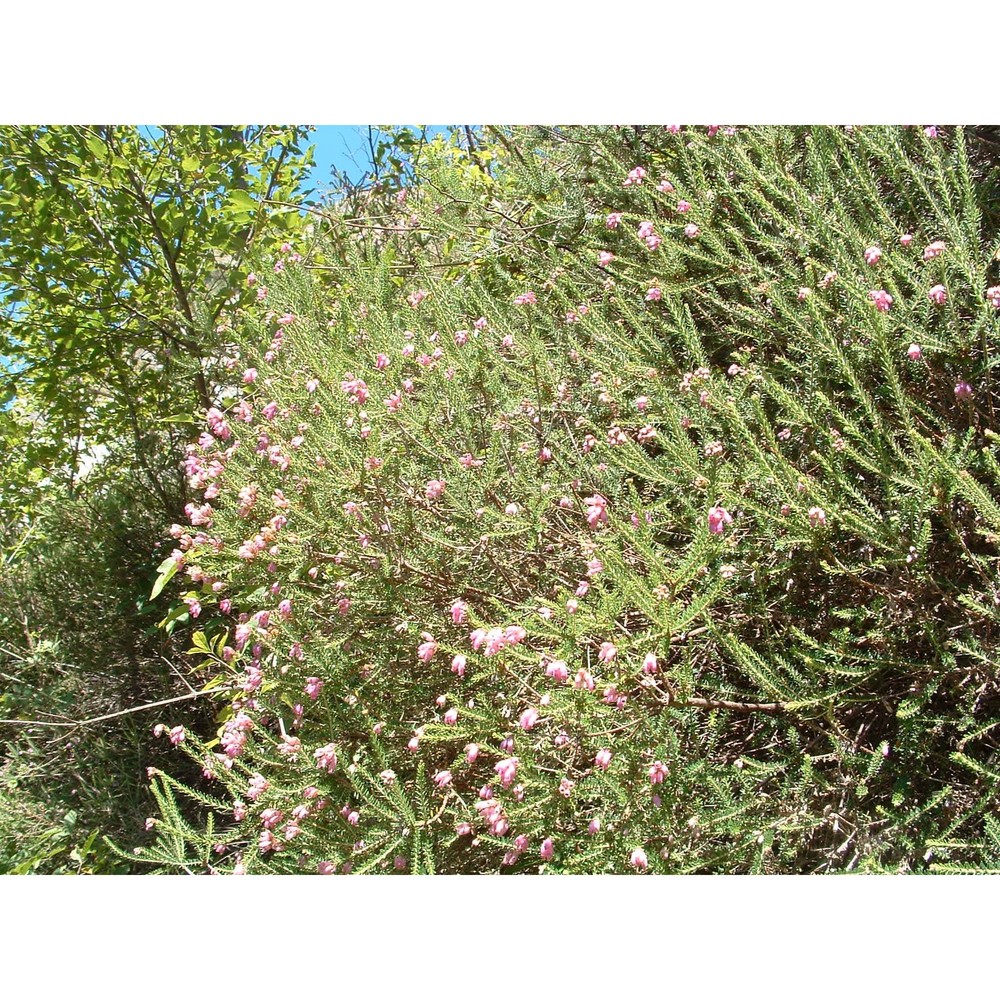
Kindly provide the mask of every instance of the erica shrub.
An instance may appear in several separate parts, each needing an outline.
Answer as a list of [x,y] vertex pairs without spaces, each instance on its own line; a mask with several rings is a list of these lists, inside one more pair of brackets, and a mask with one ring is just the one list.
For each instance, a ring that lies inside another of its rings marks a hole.
[[[997,487],[992,363],[999,326],[995,239],[979,209],[988,192],[961,129],[674,128],[497,130],[476,155],[438,139],[421,161],[421,180],[354,219],[335,213],[309,246],[282,248],[256,266],[257,307],[234,314],[230,374],[184,467],[195,495],[162,576],[186,575],[183,609],[206,623],[191,652],[224,699],[219,733],[162,732],[204,768],[206,786],[192,789],[157,771],[162,811],[144,861],[250,872],[709,872],[954,869],[995,864],[995,669]],[[213,815],[207,831],[180,819],[175,796],[192,797]]]

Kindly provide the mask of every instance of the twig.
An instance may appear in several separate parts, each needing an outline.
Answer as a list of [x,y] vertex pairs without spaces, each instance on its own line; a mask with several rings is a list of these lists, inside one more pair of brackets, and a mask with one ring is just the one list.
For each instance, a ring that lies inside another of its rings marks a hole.
[[26,720],[0,719],[0,725],[29,726],[43,726],[63,728],[75,728],[113,719],[154,708],[191,700],[195,698],[234,691],[238,689],[233,687],[225,688],[221,687],[196,692],[134,707],[117,712],[84,720],[65,722],[50,722],[38,720]]

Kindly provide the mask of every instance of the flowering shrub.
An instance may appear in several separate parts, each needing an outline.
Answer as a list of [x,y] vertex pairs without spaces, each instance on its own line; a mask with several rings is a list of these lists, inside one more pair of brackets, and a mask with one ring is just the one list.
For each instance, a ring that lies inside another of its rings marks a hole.
[[[684,872],[918,868],[938,854],[966,859],[953,841],[981,836],[998,700],[990,653],[999,598],[994,567],[1000,526],[989,359],[1000,323],[963,136],[902,129],[671,129],[647,129],[636,147],[620,129],[514,133],[518,157],[496,150],[490,177],[455,148],[433,147],[389,237],[344,239],[335,228],[314,246],[257,263],[269,286],[255,309],[235,315],[232,373],[185,463],[195,498],[162,575],[186,574],[185,602],[206,617],[192,652],[226,701],[218,735],[166,727],[163,734],[204,768],[206,785],[192,790],[157,772],[164,812],[145,860],[244,872]],[[177,794],[212,810],[214,827],[201,833],[179,817]]]

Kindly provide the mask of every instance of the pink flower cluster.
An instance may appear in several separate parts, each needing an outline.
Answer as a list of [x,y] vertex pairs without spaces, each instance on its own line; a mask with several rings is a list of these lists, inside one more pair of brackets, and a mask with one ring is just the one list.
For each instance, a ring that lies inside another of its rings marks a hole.
[[525,629],[518,625],[511,625],[504,628],[497,627],[491,629],[479,628],[473,631],[469,636],[472,646],[478,652],[481,648],[485,656],[494,656],[503,649],[523,642],[527,634]]
[[641,185],[642,181],[646,176],[646,172],[644,168],[640,166],[635,166],[628,174],[623,183],[624,187],[636,186]]

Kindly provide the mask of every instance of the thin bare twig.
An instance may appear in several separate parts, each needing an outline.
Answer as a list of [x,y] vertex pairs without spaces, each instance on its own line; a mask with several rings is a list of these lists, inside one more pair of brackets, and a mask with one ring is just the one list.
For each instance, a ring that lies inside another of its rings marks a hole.
[[227,693],[238,689],[231,687],[227,688],[220,687],[209,690],[198,691],[168,699],[133,707],[116,712],[84,720],[65,722],[55,722],[38,720],[0,719],[0,726],[6,725],[17,726],[41,726],[63,728],[76,728],[121,717],[127,715],[151,709],[221,693]]

